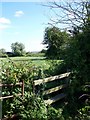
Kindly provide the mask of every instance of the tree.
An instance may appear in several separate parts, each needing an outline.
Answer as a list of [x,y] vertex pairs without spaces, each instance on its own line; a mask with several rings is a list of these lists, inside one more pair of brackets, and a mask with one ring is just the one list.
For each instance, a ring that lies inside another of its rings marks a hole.
[[[65,24],[71,35],[71,37],[69,43],[69,47],[67,47],[67,51],[65,55],[65,59],[64,60],[67,65],[70,69],[72,73],[71,74],[69,92],[68,103],[67,108],[70,115],[71,116],[73,116],[73,119],[78,119],[89,120],[88,115],[88,114],[90,107],[90,95],[89,91],[90,83],[90,1],[88,0],[87,1],[81,0],[74,0],[71,2],[72,1],[66,2],[52,2],[48,5],[46,5],[54,10],[58,9],[62,11],[63,14],[59,14],[59,12],[55,13],[57,19],[56,20],[52,20],[52,24]],[[78,115],[77,114],[77,110],[78,111]],[[77,116],[75,118],[75,115],[77,115]],[[87,99],[86,100],[86,101],[83,100]],[[72,107],[75,106],[77,107]],[[69,29],[68,27],[69,25]],[[82,114],[82,118],[81,116]],[[86,116],[88,117],[85,117]]]
[[6,57],[6,51],[3,47],[1,50],[0,48],[0,57]]
[[61,54],[63,49],[66,48],[66,43],[68,40],[69,35],[64,31],[65,32],[61,32],[59,28],[54,26],[55,27],[47,27],[45,30],[44,38],[43,43],[43,44],[47,45],[46,48],[47,48],[46,55],[47,57],[52,58],[56,58],[54,59],[59,58],[60,58]]
[[25,47],[24,44],[16,42],[14,43],[12,43],[11,46],[12,52],[13,52],[15,56],[20,56],[24,55],[25,51],[24,52]]
[[82,27],[79,25],[83,25],[86,21],[87,17],[87,12],[89,12],[90,14],[90,9],[89,11],[90,7],[88,10],[87,7],[87,6],[90,1],[88,0],[77,0],[79,1],[75,0],[69,0],[71,1],[67,0],[61,1],[58,2],[54,0],[51,1],[53,2],[48,2],[48,4],[43,5],[47,7],[49,7],[53,12],[54,14],[55,15],[50,18],[51,22],[48,24],[53,24],[51,25],[56,24],[54,25],[59,24],[59,27],[60,25],[62,30],[62,24],[64,25],[63,28],[66,29],[70,29],[74,27]]

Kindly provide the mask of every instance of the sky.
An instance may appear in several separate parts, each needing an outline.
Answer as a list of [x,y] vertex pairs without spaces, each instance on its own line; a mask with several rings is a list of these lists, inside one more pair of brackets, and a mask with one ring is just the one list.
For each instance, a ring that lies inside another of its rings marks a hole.
[[25,49],[27,52],[30,51],[39,51],[46,47],[42,44],[44,37],[44,33],[46,26],[47,28],[47,22],[48,24],[49,20],[47,16],[48,11],[49,13],[49,8],[47,11],[47,8],[41,5],[43,4],[39,2],[0,2],[0,49],[3,48],[7,51],[11,51],[11,44],[16,42],[23,43],[25,45]]
[[[25,49],[27,52],[36,51],[40,51],[46,47],[42,44],[44,37],[45,28],[49,26],[48,23],[52,23],[51,22],[50,18],[54,18],[52,19],[54,20],[58,18],[54,15],[55,13],[48,7],[42,6],[45,5],[47,1],[51,2],[54,0],[0,0],[0,49],[3,48],[7,51],[11,51],[11,44],[17,42],[22,43],[25,45]],[[55,0],[55,1],[59,2],[58,1],[63,3],[65,1],[71,2],[74,0]],[[60,14],[59,15],[63,16],[64,12],[55,9],[56,12]],[[59,24],[61,25],[56,27],[62,28],[67,27],[62,24]],[[71,14],[69,14],[69,17],[73,17],[73,15]],[[78,1],[80,0],[75,0]]]

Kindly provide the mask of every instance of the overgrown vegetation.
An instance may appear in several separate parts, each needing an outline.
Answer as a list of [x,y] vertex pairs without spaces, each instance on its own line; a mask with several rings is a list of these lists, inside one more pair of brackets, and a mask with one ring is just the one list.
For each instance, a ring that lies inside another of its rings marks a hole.
[[[90,66],[90,16],[90,3],[88,2],[75,2],[72,4],[64,4],[67,6],[57,5],[59,4],[55,2],[49,7],[53,8],[57,7],[65,11],[66,15],[69,14],[66,12],[73,13],[73,19],[68,19],[68,23],[73,23],[72,30],[68,30],[71,34],[68,38],[65,42],[61,41],[65,39],[61,39],[63,32],[59,31],[60,33],[60,37],[58,31],[56,27],[48,29],[46,29],[47,34],[45,34],[45,43],[48,44],[48,49],[46,53],[46,56],[48,51],[48,59],[49,57],[53,59],[55,54],[57,59],[58,58],[63,58],[63,60],[62,61],[52,60],[49,65],[51,66],[49,68],[44,70],[42,67],[38,67],[34,66],[30,63],[26,62],[26,64],[19,64],[17,65],[10,60],[2,64],[1,73],[0,77],[3,83],[15,83],[20,81],[24,78],[26,86],[25,89],[25,96],[22,98],[17,98],[4,101],[3,102],[3,118],[4,116],[5,115],[10,116],[10,115],[15,113],[19,113],[19,119],[27,120],[32,119],[51,120],[89,120],[90,118]],[[71,71],[71,73],[69,83],[69,87],[67,90],[67,103],[62,106],[61,108],[57,109],[54,108],[50,106],[48,108],[44,103],[42,97],[33,94],[32,89],[32,84],[34,79],[37,79],[42,78],[46,76],[54,75],[62,73],[67,71]],[[2,89],[2,94],[5,95],[9,95],[11,94],[16,95],[20,89],[21,88],[9,88],[5,87],[7,88]],[[74,4],[78,6],[82,5],[83,6],[79,9],[73,8],[71,7],[75,5]],[[73,22],[74,19],[75,23],[79,22],[77,27]],[[52,54],[52,50],[53,52],[52,57],[50,53],[51,52]],[[54,33],[52,30],[55,28]],[[10,106],[9,103],[13,103]],[[64,18],[63,18],[65,23],[66,22]],[[67,38],[67,37],[64,36],[64,38]],[[58,41],[55,40],[57,39]]]
[[[47,70],[42,66],[34,66],[31,61],[24,62],[24,65],[23,62],[18,63],[13,61],[9,58],[6,60],[2,61],[1,60],[2,64],[0,71],[0,78],[2,81],[2,83],[10,84],[11,83],[15,84],[24,80],[25,84],[25,93],[24,97],[17,97],[16,98],[17,94],[21,93],[21,88],[19,86],[5,87],[2,88],[2,96],[12,95],[16,96],[14,98],[6,99],[5,98],[2,102],[2,117],[8,117],[13,115],[14,114],[18,114],[20,120],[21,119],[27,120],[30,119],[43,119],[48,120],[54,117],[59,116],[56,118],[60,118],[58,117],[62,116],[60,112],[60,115],[59,112],[53,108],[51,110],[51,106],[50,108],[47,108],[47,107],[43,101],[43,98],[34,94],[33,91],[33,80],[36,79],[42,78],[51,74],[51,71],[48,75],[48,72],[44,72]],[[23,66],[21,65],[23,64]],[[50,64],[50,61],[49,62]]]

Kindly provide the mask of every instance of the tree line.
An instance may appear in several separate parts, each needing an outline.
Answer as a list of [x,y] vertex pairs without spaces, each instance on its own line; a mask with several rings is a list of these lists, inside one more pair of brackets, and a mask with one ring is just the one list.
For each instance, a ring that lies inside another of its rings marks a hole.
[[4,48],[0,49],[0,57],[5,57],[10,56],[8,57],[22,56],[34,56],[32,57],[44,56],[44,53],[47,51],[43,49],[42,50],[38,52],[39,51],[33,52],[26,52],[25,49],[25,45],[23,43],[15,42],[16,43],[12,43],[11,46],[12,52],[7,52]]

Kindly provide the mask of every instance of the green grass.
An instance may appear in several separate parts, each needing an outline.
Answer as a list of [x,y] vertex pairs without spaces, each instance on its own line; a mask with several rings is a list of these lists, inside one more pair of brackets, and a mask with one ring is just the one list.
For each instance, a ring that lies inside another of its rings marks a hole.
[[[17,65],[19,65],[20,63],[21,66],[27,63],[28,65],[31,64],[29,65],[34,66],[38,68],[42,68],[42,69],[47,71],[48,72],[50,72],[47,70],[50,70],[51,64],[52,63],[53,63],[52,67],[57,66],[54,64],[58,64],[58,62],[61,62],[62,64],[62,60],[56,60],[58,61],[54,60],[48,60],[44,58],[46,57],[11,57],[7,58],[0,58],[0,66],[2,66],[2,63],[9,60],[9,59],[15,63]],[[1,61],[2,61],[2,62],[1,63]],[[47,74],[48,74],[48,73],[47,73]]]
[[[45,57],[9,57],[9,58],[0,58],[0,61],[4,62],[7,61],[7,59],[13,60],[12,60],[15,64],[25,64],[27,62],[31,63],[33,66],[45,68],[44,69],[48,69],[50,65],[49,65],[49,60],[45,60]],[[1,64],[1,63],[0,64]],[[1,65],[0,66],[1,66]]]
[[[23,61],[32,60],[36,60],[40,59],[41,60],[46,58],[44,57],[8,57],[12,60],[17,61]],[[0,58],[0,60],[6,60],[8,58]]]

